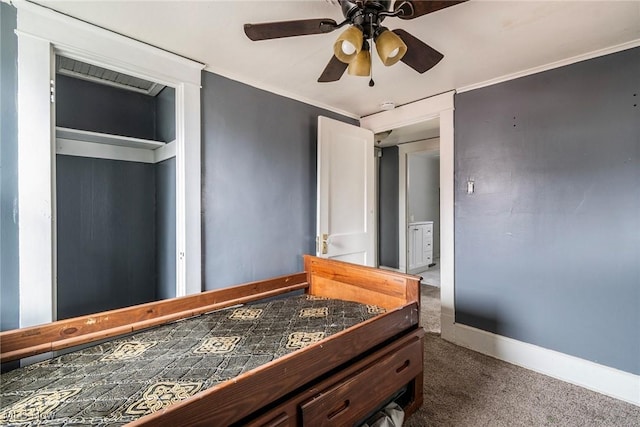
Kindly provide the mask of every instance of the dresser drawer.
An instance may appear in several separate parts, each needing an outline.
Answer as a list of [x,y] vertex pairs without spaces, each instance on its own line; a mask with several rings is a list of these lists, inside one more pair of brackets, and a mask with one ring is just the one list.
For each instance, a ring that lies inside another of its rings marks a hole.
[[393,353],[387,355],[361,371],[349,377],[332,387],[321,392],[301,405],[303,425],[316,426],[343,426],[350,425],[359,420],[378,407],[387,398],[393,393],[409,382],[422,371],[422,339],[416,339]]
[[433,263],[433,257],[432,252],[429,252],[425,254],[425,258],[424,258],[426,266],[427,265],[429,265]]
[[295,418],[292,418],[286,411],[282,411],[282,412],[275,416],[276,417],[271,418],[266,421],[262,421],[258,424],[252,423],[252,425],[259,425],[259,427],[288,427],[295,424]]

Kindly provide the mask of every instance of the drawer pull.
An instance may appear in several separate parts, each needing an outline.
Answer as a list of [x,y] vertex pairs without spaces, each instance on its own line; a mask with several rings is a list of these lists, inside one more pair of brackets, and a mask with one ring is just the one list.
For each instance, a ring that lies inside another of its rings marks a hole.
[[333,419],[348,409],[350,405],[350,401],[349,400],[345,400],[342,405],[331,412],[327,415],[328,420],[332,420]]
[[400,373],[401,372],[410,366],[410,360],[406,360],[403,365],[396,369],[396,373]]

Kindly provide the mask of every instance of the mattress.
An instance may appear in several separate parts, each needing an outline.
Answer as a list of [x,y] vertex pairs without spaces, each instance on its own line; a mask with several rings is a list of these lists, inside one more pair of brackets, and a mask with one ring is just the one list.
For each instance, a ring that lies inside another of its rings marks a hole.
[[0,378],[0,424],[62,426],[80,425],[119,426],[135,420],[292,352],[298,350],[373,317],[385,310],[378,307],[305,295],[297,295],[265,302],[259,302],[209,313],[158,327],[80,350],[2,374]]

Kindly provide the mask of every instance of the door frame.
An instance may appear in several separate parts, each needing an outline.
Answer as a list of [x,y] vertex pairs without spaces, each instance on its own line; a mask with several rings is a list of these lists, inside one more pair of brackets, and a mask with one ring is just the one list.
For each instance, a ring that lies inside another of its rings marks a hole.
[[78,20],[29,2],[17,2],[18,68],[18,177],[19,199],[19,274],[20,328],[55,321],[56,306],[55,137],[55,119],[50,96],[50,82],[54,74],[55,53],[62,52],[98,65],[173,87],[176,91],[176,296],[201,292],[200,187],[200,78],[204,65]]
[[385,111],[360,118],[361,127],[369,128],[375,133],[414,124],[433,119],[440,119],[440,227],[441,299],[441,335],[444,339],[453,340],[455,319],[454,283],[454,98],[455,90],[401,106],[393,110]]

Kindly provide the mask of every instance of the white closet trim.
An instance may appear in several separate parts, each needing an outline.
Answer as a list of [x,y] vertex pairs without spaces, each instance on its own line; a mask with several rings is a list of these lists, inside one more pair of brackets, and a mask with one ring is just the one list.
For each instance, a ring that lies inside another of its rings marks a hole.
[[56,305],[55,166],[55,133],[52,126],[55,115],[55,107],[50,101],[50,83],[54,74],[56,53],[172,87],[176,90],[176,139],[175,144],[176,166],[176,296],[201,292],[200,149],[200,83],[203,64],[181,57],[23,0],[14,0],[17,11],[18,61],[18,170],[19,206],[20,328],[55,320]]

